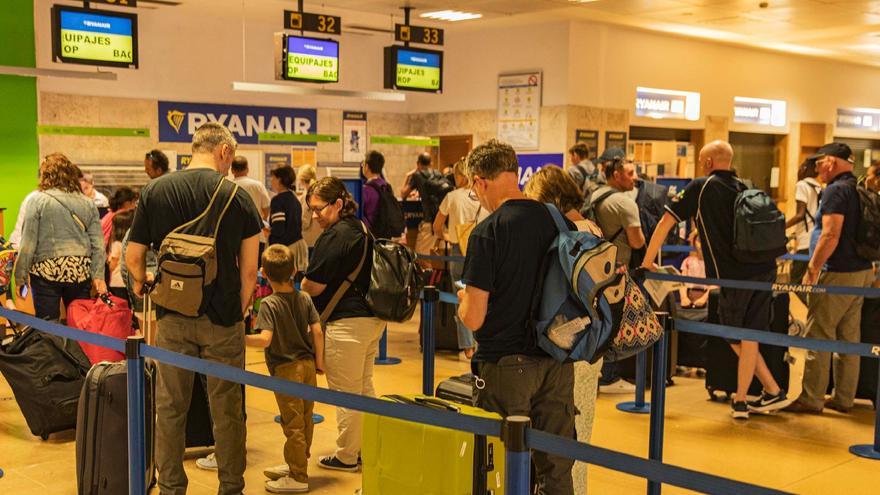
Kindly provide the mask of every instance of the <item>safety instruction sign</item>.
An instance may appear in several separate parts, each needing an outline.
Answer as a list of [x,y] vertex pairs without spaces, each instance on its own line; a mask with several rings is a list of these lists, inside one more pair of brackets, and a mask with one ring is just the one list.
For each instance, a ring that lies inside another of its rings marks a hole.
[[537,150],[539,146],[539,134],[542,87],[542,72],[529,72],[517,74],[501,74],[498,79],[497,134],[499,140],[511,144],[516,150]]

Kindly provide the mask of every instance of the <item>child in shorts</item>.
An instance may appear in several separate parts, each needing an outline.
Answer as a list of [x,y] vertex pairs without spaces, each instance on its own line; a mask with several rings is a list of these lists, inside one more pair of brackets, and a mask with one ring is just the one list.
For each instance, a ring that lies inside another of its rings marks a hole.
[[[294,258],[288,247],[278,244],[267,247],[262,256],[262,270],[274,292],[262,300],[254,328],[260,333],[245,336],[247,345],[264,348],[267,366],[271,376],[316,386],[316,373],[323,373],[323,360],[324,338],[319,316],[309,295],[296,289],[291,279],[294,271]],[[266,469],[264,473],[269,480],[265,483],[266,490],[272,493],[300,493],[309,491],[307,468],[313,434],[313,402],[298,398],[275,393],[281,416],[281,424],[286,440],[283,451],[285,464]]]

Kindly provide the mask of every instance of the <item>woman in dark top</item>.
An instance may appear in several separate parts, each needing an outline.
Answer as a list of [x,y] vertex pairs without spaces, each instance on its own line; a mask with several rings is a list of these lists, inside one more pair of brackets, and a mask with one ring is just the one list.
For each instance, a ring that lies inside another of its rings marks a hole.
[[[372,379],[374,359],[377,353],[378,342],[386,324],[373,315],[363,298],[369,288],[372,265],[372,246],[364,225],[355,216],[357,205],[341,181],[334,177],[325,177],[310,186],[306,199],[315,219],[324,230],[318,238],[301,289],[311,295],[325,325],[325,369],[329,389],[371,396],[375,396]],[[336,452],[319,460],[319,467],[345,471],[358,470],[357,459],[361,444],[361,413],[344,408],[337,408],[338,435]]]
[[308,247],[302,235],[302,207],[293,190],[297,178],[294,169],[289,166],[283,166],[271,170],[271,187],[276,194],[270,201],[270,233],[267,244],[281,244],[289,247],[293,255],[295,272],[301,272],[306,269],[308,262]]

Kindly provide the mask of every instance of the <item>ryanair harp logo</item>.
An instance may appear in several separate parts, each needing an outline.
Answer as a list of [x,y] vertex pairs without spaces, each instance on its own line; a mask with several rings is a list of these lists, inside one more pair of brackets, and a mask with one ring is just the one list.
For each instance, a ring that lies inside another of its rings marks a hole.
[[180,111],[176,110],[169,110],[166,117],[168,122],[175,130],[179,134],[182,125],[186,114]]

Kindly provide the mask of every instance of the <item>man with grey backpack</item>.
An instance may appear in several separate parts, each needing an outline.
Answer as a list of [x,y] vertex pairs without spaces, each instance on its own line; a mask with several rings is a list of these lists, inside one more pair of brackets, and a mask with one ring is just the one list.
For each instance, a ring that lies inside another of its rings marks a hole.
[[[733,150],[728,142],[713,141],[702,148],[699,154],[699,165],[706,176],[695,179],[666,207],[666,211],[651,238],[642,266],[649,270],[655,269],[654,262],[668,233],[682,221],[693,219],[700,235],[707,277],[762,282],[775,282],[776,268],[775,258],[786,252],[785,218],[765,192],[747,187],[732,169]],[[760,353],[758,342],[728,340],[738,358],[736,393],[732,401],[732,418],[748,419],[750,411],[764,413],[780,409],[790,404],[785,391],[777,383]],[[721,324],[725,326],[769,331],[772,292],[759,290],[722,288],[719,299],[718,315]],[[756,375],[763,386],[762,397],[747,403],[747,391]]]
[[[151,248],[158,252],[158,270],[151,299],[157,306],[158,328],[157,345],[164,349],[237,367],[244,368],[244,334],[243,315],[248,307],[256,282],[258,247],[262,223],[258,212],[248,193],[226,178],[235,155],[237,142],[229,130],[217,123],[205,123],[193,136],[191,164],[187,169],[155,179],[143,189],[131,230],[126,259],[136,296],[143,296],[146,252]],[[156,461],[158,466],[160,494],[186,494],[188,481],[182,465],[186,434],[186,420],[194,379],[193,372],[158,361],[156,395]],[[209,375],[207,386],[216,444],[215,453],[220,484],[218,493],[224,495],[241,494],[244,488],[246,426],[243,411],[242,386]]]

